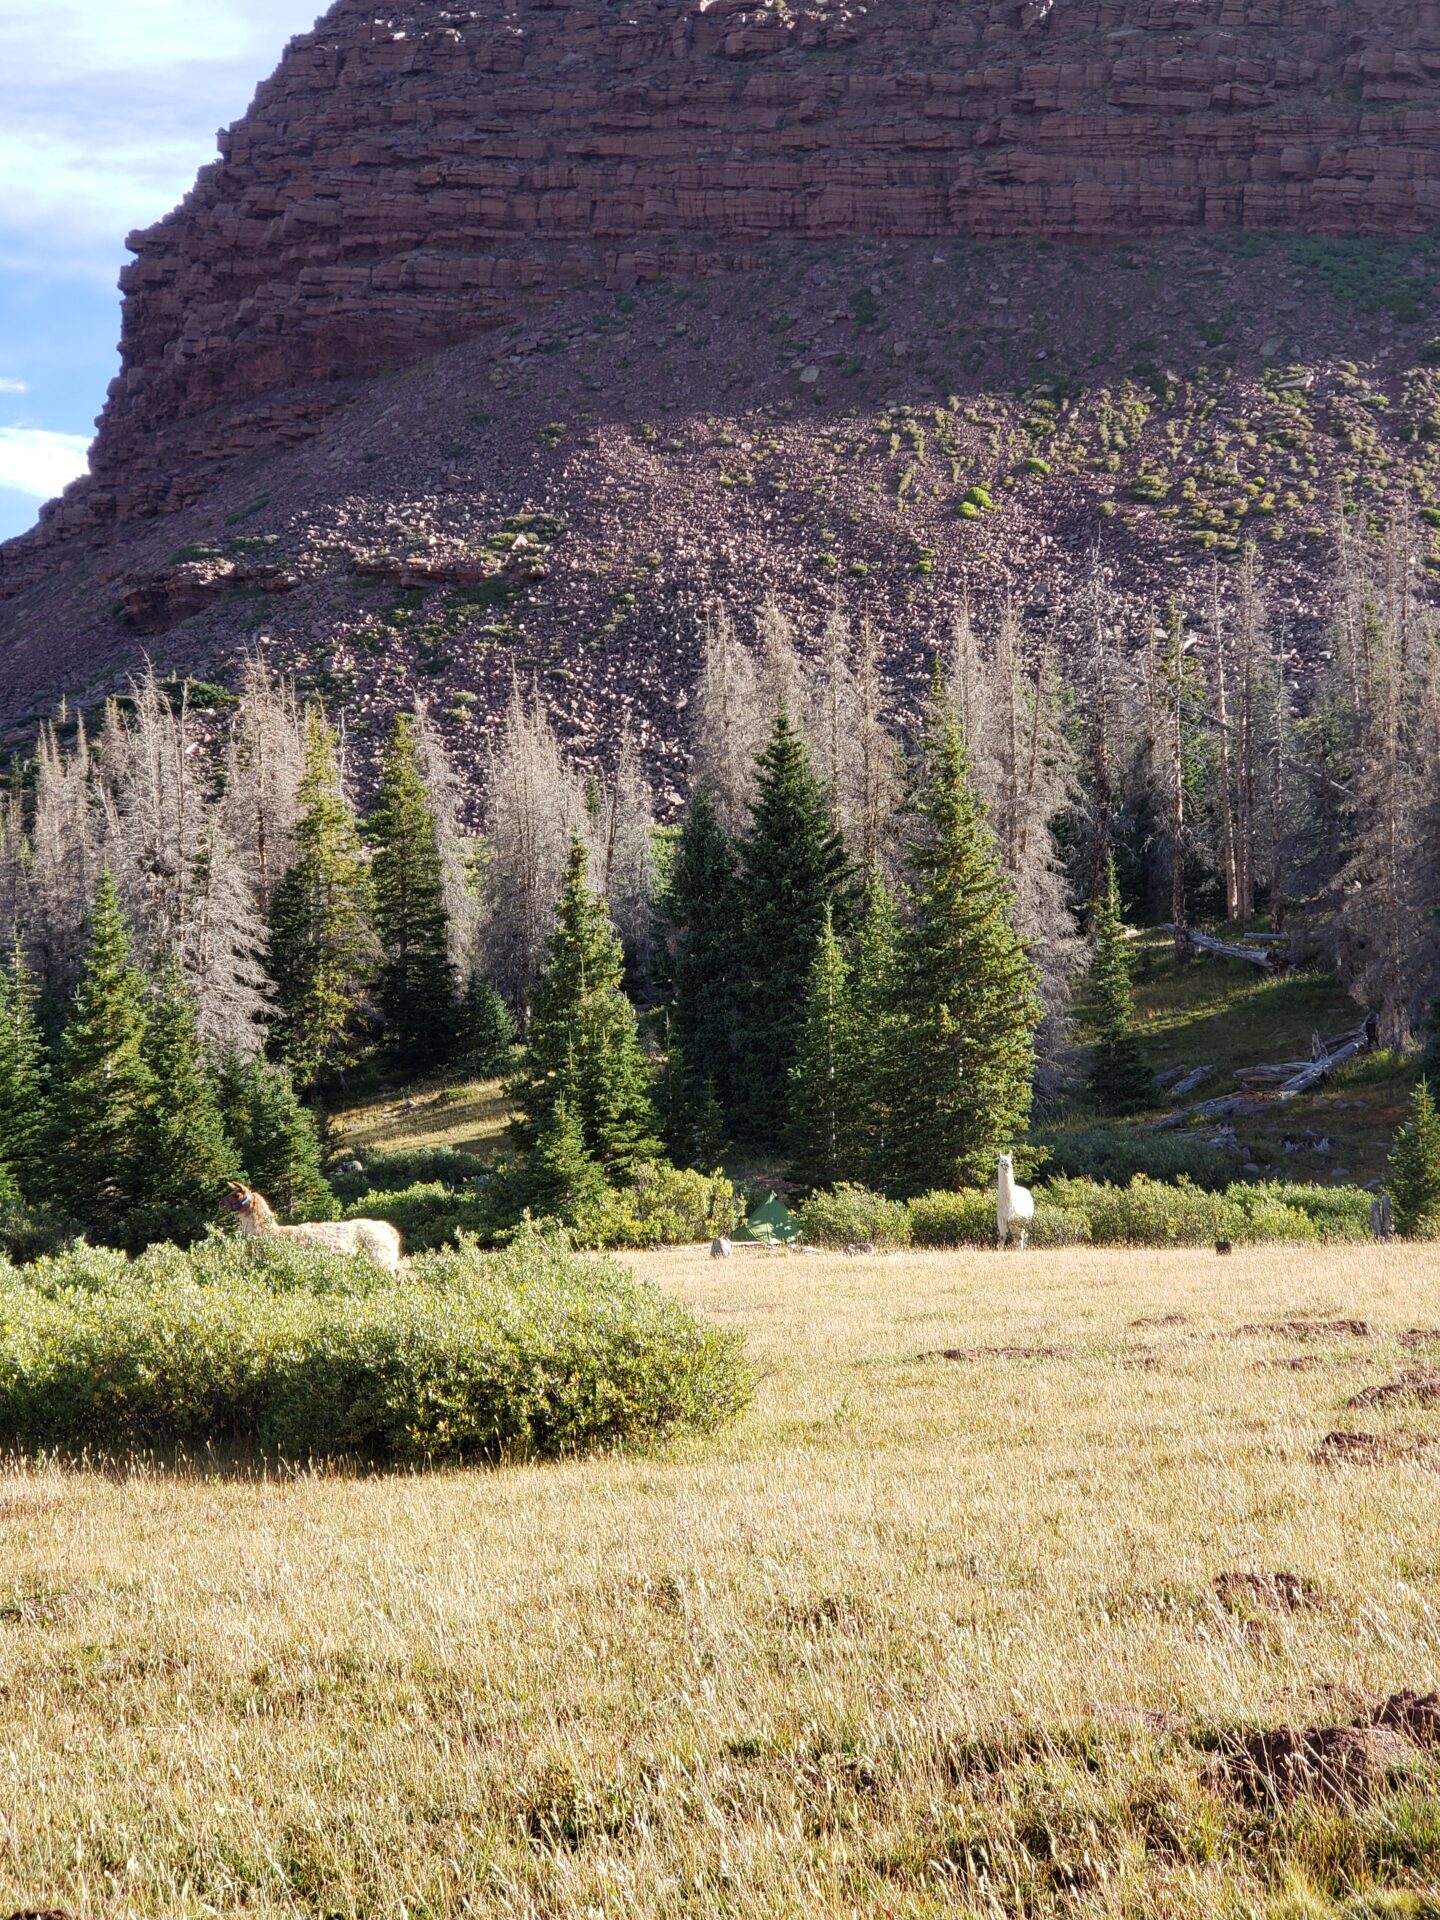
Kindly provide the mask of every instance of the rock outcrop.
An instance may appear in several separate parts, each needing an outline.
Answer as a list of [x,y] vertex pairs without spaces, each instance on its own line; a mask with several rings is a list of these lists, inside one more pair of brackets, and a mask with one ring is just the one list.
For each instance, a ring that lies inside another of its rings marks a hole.
[[1440,2],[1429,0],[808,0],[794,6],[738,0],[483,1],[473,6],[340,0],[314,31],[298,38],[179,210],[129,243],[138,256],[124,274],[123,365],[101,425],[91,476],[47,512],[41,539],[186,506],[213,485],[214,462],[310,439],[358,377],[417,358],[534,310],[549,295],[743,267],[774,241],[845,242],[937,236],[1125,237],[1187,227],[1295,228],[1324,234],[1411,234],[1440,223]]

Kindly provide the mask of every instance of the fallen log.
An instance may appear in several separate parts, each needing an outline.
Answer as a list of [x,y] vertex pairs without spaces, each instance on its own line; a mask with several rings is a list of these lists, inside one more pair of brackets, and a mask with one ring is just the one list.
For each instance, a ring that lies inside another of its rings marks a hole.
[[1177,1130],[1193,1122],[1224,1118],[1252,1118],[1261,1116],[1270,1110],[1265,1097],[1257,1095],[1235,1094],[1215,1098],[1192,1107],[1167,1114],[1146,1123],[1146,1131],[1156,1132]]
[[1190,942],[1198,951],[1251,964],[1267,973],[1282,964],[1281,956],[1268,948],[1225,942],[1203,933],[1191,931]]
[[1234,1075],[1235,1080],[1246,1087],[1285,1083],[1312,1065],[1312,1061],[1296,1060],[1287,1062],[1236,1069]]
[[1378,1041],[1378,1021],[1376,1015],[1368,1014],[1361,1026],[1333,1040],[1325,1040],[1315,1035],[1312,1060],[1279,1088],[1279,1099],[1284,1100],[1296,1098],[1320,1085],[1341,1065],[1374,1049]]

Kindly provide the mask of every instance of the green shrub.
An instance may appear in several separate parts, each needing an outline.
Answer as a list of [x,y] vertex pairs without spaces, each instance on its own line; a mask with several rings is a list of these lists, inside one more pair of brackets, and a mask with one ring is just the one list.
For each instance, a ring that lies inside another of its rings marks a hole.
[[611,1194],[603,1206],[584,1215],[572,1235],[577,1245],[614,1249],[634,1249],[693,1244],[733,1234],[747,1217],[743,1199],[730,1181],[721,1174],[707,1175],[657,1162],[641,1166],[629,1188]]
[[1038,1132],[1035,1141],[1049,1150],[1047,1171],[1054,1175],[1105,1183],[1126,1183],[1137,1173],[1158,1181],[1189,1180],[1194,1186],[1221,1193],[1235,1180],[1236,1155],[1209,1146],[1205,1141],[1174,1133],[1149,1133],[1137,1127],[1097,1125]]
[[820,1246],[837,1247],[866,1243],[882,1247],[901,1247],[910,1244],[911,1224],[909,1209],[903,1202],[893,1201],[855,1184],[841,1183],[832,1190],[813,1194],[800,1210],[799,1219],[804,1240]]
[[932,1191],[909,1202],[912,1244],[921,1247],[936,1248],[970,1246],[995,1246],[998,1236],[996,1195],[992,1191],[968,1189],[956,1191]]
[[[956,1191],[934,1191],[909,1203],[913,1245],[940,1248],[974,1247],[993,1248],[998,1244],[997,1201],[993,1189],[968,1189]],[[1036,1212],[1026,1232],[1029,1243],[1040,1248],[1081,1244],[1089,1239],[1088,1221],[1082,1211],[1069,1213],[1038,1199]]]
[[1235,1185],[1230,1188],[1227,1197],[1249,1213],[1262,1204],[1273,1204],[1302,1214],[1309,1220],[1323,1241],[1366,1242],[1371,1236],[1371,1211],[1373,1196],[1364,1189],[1353,1187],[1326,1187],[1315,1184],[1289,1183],[1266,1183],[1257,1185]]
[[354,1264],[330,1259],[334,1283],[272,1291],[254,1280],[261,1249],[217,1242],[209,1263],[171,1250],[134,1264],[108,1254],[76,1254],[69,1284],[64,1259],[51,1263],[47,1286],[25,1284],[12,1268],[0,1272],[0,1448],[123,1456],[134,1452],[207,1449],[406,1465],[561,1454],[713,1426],[745,1405],[752,1385],[737,1338],[701,1324],[677,1303],[609,1261],[577,1258],[561,1243],[527,1234],[505,1255],[483,1258],[469,1248],[419,1262],[409,1282],[350,1292]]
[[1230,1195],[1204,1191],[1186,1179],[1164,1184],[1138,1175],[1126,1186],[1067,1178],[1052,1180],[1037,1196],[1045,1205],[1085,1221],[1088,1239],[1096,1245],[1158,1247],[1235,1242],[1319,1240],[1318,1230],[1306,1215],[1274,1198],[1274,1189],[1244,1190],[1249,1197],[1245,1205]]
[[488,1243],[505,1221],[497,1218],[495,1206],[487,1194],[477,1188],[457,1191],[437,1181],[417,1181],[404,1188],[366,1191],[345,1205],[344,1219],[375,1219],[390,1222],[400,1233],[408,1256],[455,1246],[461,1232]]
[[350,1202],[365,1193],[398,1191],[418,1185],[438,1184],[452,1191],[471,1185],[489,1173],[489,1162],[476,1155],[448,1147],[424,1147],[408,1149],[367,1151],[342,1158],[339,1167],[330,1173],[330,1182],[341,1201]]

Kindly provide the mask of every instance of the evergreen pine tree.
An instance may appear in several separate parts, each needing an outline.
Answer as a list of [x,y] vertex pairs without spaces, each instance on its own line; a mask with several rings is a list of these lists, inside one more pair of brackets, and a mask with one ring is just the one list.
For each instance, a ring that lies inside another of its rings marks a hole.
[[374,851],[372,869],[375,923],[384,951],[375,993],[398,1063],[410,1069],[428,1069],[447,1059],[455,1047],[458,1020],[457,987],[451,959],[444,868],[436,819],[418,761],[412,718],[402,714],[397,717],[384,754],[380,787],[367,823],[367,834]]
[[36,1016],[38,985],[27,965],[22,944],[17,936],[9,969],[0,969],[0,1161],[9,1171],[22,1196],[36,1198],[44,1185],[47,1109],[44,1076],[44,1051]]
[[1440,1080],[1440,997],[1430,1003],[1427,1014],[1424,1050],[1422,1054],[1421,1064],[1426,1076]]
[[675,1166],[710,1173],[721,1166],[726,1149],[725,1122],[712,1077],[693,1075],[684,1052],[670,1029],[665,1060],[655,1085],[654,1102],[660,1134],[667,1155]]
[[850,969],[834,927],[832,910],[827,907],[811,970],[797,1055],[790,1079],[788,1138],[792,1178],[804,1187],[829,1188],[855,1172],[855,1143],[850,1132],[854,1109],[852,1096],[853,1012]]
[[848,865],[842,842],[832,826],[829,805],[804,746],[782,710],[758,766],[759,778],[748,831],[739,848],[742,913],[743,982],[740,1055],[744,1063],[747,1119],[753,1139],[760,1144],[779,1144],[784,1138],[789,1108],[790,1074],[797,1058],[811,964],[828,908],[842,916],[847,902]]
[[48,1156],[48,1195],[95,1240],[119,1244],[147,1185],[143,1159],[143,1126],[150,1089],[144,1054],[146,1015],[142,983],[131,961],[130,936],[109,869],[103,871],[90,918],[81,979],[72,1001],[57,1059]]
[[307,1086],[352,1064],[361,1050],[360,1020],[375,969],[377,950],[372,921],[373,891],[352,810],[344,792],[332,729],[319,712],[307,716],[304,773],[299,789],[300,816],[294,831],[295,861],[277,888],[271,914],[271,973],[277,987],[276,1044],[301,1083]]
[[626,1179],[638,1165],[659,1155],[646,1059],[640,1044],[634,1010],[623,990],[623,951],[604,904],[595,898],[587,885],[587,856],[578,837],[572,845],[554,931],[547,942],[547,969],[536,991],[526,1071],[515,1088],[524,1118],[516,1130],[526,1145],[533,1145],[561,1094],[568,1096],[586,1150],[614,1181]]
[[604,1170],[589,1153],[578,1109],[567,1094],[561,1093],[538,1130],[526,1169],[526,1184],[532,1212],[574,1226],[602,1205],[610,1191]]
[[900,928],[895,901],[878,869],[872,869],[867,881],[851,988],[849,1123],[857,1178],[874,1185],[883,1180],[889,1116],[886,1064],[890,1057],[890,1035]]
[[470,1071],[486,1077],[501,1077],[513,1067],[516,1040],[515,1024],[506,1005],[494,983],[480,974],[472,978],[464,999],[461,1015],[461,1050],[465,1064]]
[[1154,1087],[1136,1031],[1129,955],[1125,940],[1114,857],[1108,859],[1106,890],[1095,905],[1093,928],[1095,948],[1090,974],[1090,996],[1094,1004],[1096,1034],[1089,1074],[1089,1087],[1098,1105],[1117,1115],[1139,1111],[1153,1103]]
[[323,1149],[314,1118],[297,1095],[290,1069],[258,1059],[247,1060],[232,1052],[222,1064],[219,1079],[219,1098],[223,1121],[246,1180],[270,1201],[282,1218],[310,1220],[333,1218],[338,1210],[332,1189],[321,1171]]
[[712,1085],[722,1109],[734,1113],[738,1083],[737,1030],[742,961],[741,946],[742,923],[735,848],[720,819],[708,788],[702,785],[694,791],[681,828],[662,908],[667,930],[668,968],[672,991],[670,1015],[672,1041],[685,1061],[687,1078],[699,1070]]
[[226,1135],[215,1088],[199,1039],[195,1006],[173,961],[162,972],[159,990],[149,1010],[143,1053],[149,1084],[141,1125],[142,1197],[130,1223],[129,1237],[136,1245],[164,1239],[189,1246],[216,1220],[224,1182],[240,1171],[236,1150]]
[[924,782],[916,800],[921,829],[906,851],[913,913],[899,940],[884,1077],[890,1120],[884,1155],[887,1189],[900,1197],[993,1177],[996,1156],[1011,1147],[1025,1128],[1030,1108],[1034,1036],[1041,1014],[1033,969],[1014,926],[1014,904],[983,811],[969,782],[965,753],[954,708],[937,689],[927,735]]
[[1421,1079],[1414,1092],[1410,1117],[1398,1134],[1390,1160],[1390,1188],[1396,1229],[1402,1236],[1427,1236],[1440,1233],[1440,1119],[1428,1081]]

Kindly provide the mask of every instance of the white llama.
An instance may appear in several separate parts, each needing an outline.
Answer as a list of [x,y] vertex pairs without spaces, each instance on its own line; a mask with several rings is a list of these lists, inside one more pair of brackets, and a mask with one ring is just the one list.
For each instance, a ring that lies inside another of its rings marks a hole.
[[399,1274],[403,1249],[400,1235],[390,1222],[363,1220],[282,1226],[265,1197],[239,1183],[230,1183],[223,1205],[234,1214],[241,1234],[247,1238],[284,1240],[314,1245],[339,1255],[365,1255],[393,1276]]
[[1029,1222],[1033,1220],[1035,1209],[1034,1197],[1028,1189],[1015,1183],[1012,1157],[1008,1154],[998,1157],[997,1224],[999,1245],[1003,1248],[1013,1234],[1018,1240],[1019,1249],[1023,1252],[1027,1244]]

